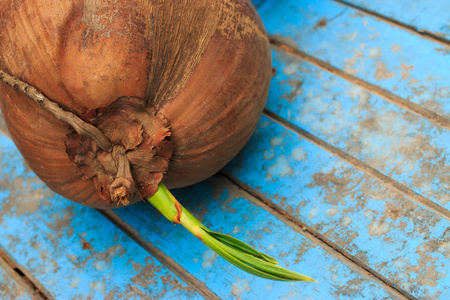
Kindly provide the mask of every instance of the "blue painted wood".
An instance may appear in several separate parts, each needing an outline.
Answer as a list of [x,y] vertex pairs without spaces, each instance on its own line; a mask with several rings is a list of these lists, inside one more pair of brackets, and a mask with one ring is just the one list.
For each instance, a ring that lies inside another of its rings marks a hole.
[[265,1],[266,0],[252,0],[252,4],[257,8],[262,5]]
[[449,249],[450,241],[450,222],[416,204],[380,182],[366,175],[288,130],[268,119],[264,116],[258,128],[245,150],[225,168],[229,173],[264,196],[291,217],[309,226],[405,291],[416,297],[427,299],[450,299],[450,279],[448,275],[450,263]]
[[14,275],[10,269],[9,271],[9,267],[0,260],[0,299],[5,300],[18,300],[35,299],[37,300],[41,298],[31,291],[21,283],[18,275]]
[[421,32],[425,31],[450,40],[450,1],[444,0],[440,0],[431,2],[428,0],[416,0],[412,1],[404,0],[370,0],[347,0],[345,1],[365,9],[377,12],[377,13],[392,19],[417,28]]
[[277,259],[281,265],[314,278],[320,283],[310,283],[302,282],[294,283],[276,282],[252,276],[232,266],[201,243],[181,226],[175,226],[167,221],[148,204],[142,203],[115,210],[121,218],[136,229],[139,235],[171,257],[218,295],[225,299],[354,299],[386,299],[395,297],[389,294],[367,274],[358,268],[354,269],[343,263],[341,256],[331,249],[327,251],[278,219],[254,203],[255,199],[221,176],[217,176],[191,187],[173,190],[174,194],[184,206],[213,230],[233,235]]
[[334,146],[339,148],[420,194],[434,201],[445,208],[450,209],[450,131],[441,128],[435,124],[393,104],[357,86],[282,51],[274,51],[273,66],[277,71],[271,83],[267,108],[288,121],[314,134]]
[[[257,8],[270,35],[283,37],[285,41],[299,48],[307,53],[327,62],[336,67],[420,105],[450,119],[450,86],[449,82],[450,74],[450,61],[448,57],[448,51],[439,45],[369,16],[364,15],[355,10],[332,1],[322,0],[267,0]],[[322,20],[326,20],[326,26],[320,26]]]
[[[445,220],[291,132],[264,117],[258,130],[246,149],[225,170],[266,197],[293,218],[299,220],[413,296],[429,299],[445,299],[450,297],[449,259],[450,223]],[[0,243],[51,292],[52,297],[108,298],[113,294],[119,298],[143,298],[142,294],[165,298],[200,298],[131,240],[95,211],[71,203],[53,194],[24,167],[10,141],[0,136]],[[219,175],[193,187],[175,191],[176,196],[211,228],[231,234],[276,257],[282,265],[318,279],[321,284],[301,283],[279,283],[253,277],[229,265],[180,227],[170,224],[148,205],[140,204],[118,210],[118,215],[136,229],[138,234],[171,257],[223,298],[268,299],[393,298],[380,284],[362,270],[313,239],[308,239],[257,205],[258,201]],[[448,133],[421,119],[317,68],[279,54],[274,59],[277,70],[271,89],[268,108],[443,205],[448,205]],[[354,75],[417,103],[446,117],[450,116],[448,79],[450,74],[447,52],[440,46],[331,1],[260,0],[255,2],[270,33],[298,45],[302,50]]]
[[141,299],[146,298],[169,299],[203,299],[131,239],[95,210],[73,203],[51,192],[23,163],[22,158],[10,139],[0,133],[0,244],[16,262],[25,268],[50,293],[49,297],[53,299]]
[[[213,179],[189,189],[178,190],[175,194],[180,199],[188,202],[186,206],[202,218],[206,225],[219,231],[232,234],[277,257],[281,264],[312,275],[321,282],[320,288],[307,283],[282,283],[269,281],[251,276],[229,265],[182,228],[173,226],[148,205],[140,204],[118,210],[119,215],[137,229],[143,237],[179,262],[192,274],[205,281],[206,285],[225,298],[259,299],[264,296],[276,298],[286,296],[291,299],[309,296],[316,298],[325,298],[344,294],[347,299],[355,297],[385,299],[391,298],[380,286],[341,262],[339,257],[333,256],[249,201],[250,196],[223,179]],[[71,296],[63,288],[77,282],[79,289],[70,292],[89,294],[93,289],[88,283],[98,282],[99,273],[111,281],[112,273],[119,272],[121,285],[116,281],[116,294],[129,289],[129,281],[125,280],[129,272],[126,261],[134,266],[138,263],[141,255],[132,241],[124,237],[95,211],[69,202],[51,193],[21,164],[20,159],[10,140],[3,136],[0,140],[2,168],[1,180],[2,196],[0,203],[2,211],[0,242],[11,249],[12,255],[23,263],[41,283],[58,296]],[[83,248],[84,242],[88,242],[91,248],[107,250],[92,257]],[[143,278],[139,283],[150,282],[152,289],[161,288],[162,284],[154,279]],[[14,209],[8,203],[15,200],[21,203],[20,209]],[[111,239],[122,244],[117,249],[109,245]],[[11,182],[16,182],[21,190],[10,189]],[[94,219],[97,225],[99,220],[103,220],[100,227],[88,224]],[[46,269],[39,269],[43,262],[49,265]],[[31,246],[30,251],[25,251],[28,241]],[[219,224],[232,224],[221,229]],[[55,205],[49,206],[50,201],[57,201]],[[123,258],[111,255],[121,253]],[[81,266],[85,269],[81,275],[79,271]],[[29,236],[23,226],[28,226]],[[155,263],[158,270],[158,262],[151,260]],[[113,253],[108,253],[111,248]]]

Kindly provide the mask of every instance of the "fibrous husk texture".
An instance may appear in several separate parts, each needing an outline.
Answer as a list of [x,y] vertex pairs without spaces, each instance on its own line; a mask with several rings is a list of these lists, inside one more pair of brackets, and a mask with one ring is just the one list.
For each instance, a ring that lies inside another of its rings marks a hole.
[[[195,183],[212,175],[232,159],[245,144],[256,126],[266,100],[270,76],[270,51],[267,38],[262,24],[249,0],[179,0],[175,1],[151,0],[143,1],[45,0],[1,0],[0,5],[0,68],[34,86],[64,109],[72,112],[101,129],[110,140],[124,147],[138,191],[131,203],[154,192],[154,187],[161,179],[169,187],[180,187]],[[4,84],[0,84],[0,102],[2,111],[14,141],[32,169],[50,188],[68,198],[91,207],[105,208],[118,206],[103,192],[114,179],[117,163],[110,154],[100,150],[90,139],[76,135],[70,126],[60,121],[22,94]]]

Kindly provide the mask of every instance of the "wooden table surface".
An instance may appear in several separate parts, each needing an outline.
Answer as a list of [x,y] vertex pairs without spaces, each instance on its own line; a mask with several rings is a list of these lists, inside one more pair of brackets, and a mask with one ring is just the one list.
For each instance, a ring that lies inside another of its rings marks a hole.
[[211,229],[235,236],[278,259],[281,265],[314,278],[320,283],[287,283],[270,281],[249,275],[232,266],[206,247],[182,227],[171,224],[149,205],[144,203],[111,211],[102,212],[75,204],[53,193],[28,169],[7,133],[4,125],[0,125],[0,299],[363,299],[450,299],[450,2],[445,0],[427,1],[389,0],[256,0],[255,4],[270,36],[273,49],[273,76],[266,108],[257,130],[244,150],[216,176],[192,187],[174,190],[176,197]]

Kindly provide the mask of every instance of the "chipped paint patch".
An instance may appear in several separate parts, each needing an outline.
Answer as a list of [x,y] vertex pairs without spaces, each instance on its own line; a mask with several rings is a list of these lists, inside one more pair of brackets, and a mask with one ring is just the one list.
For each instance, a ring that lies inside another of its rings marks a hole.
[[369,49],[369,57],[373,59],[379,58],[382,54],[382,51],[380,47],[376,47]]
[[389,232],[390,228],[389,227],[386,223],[379,220],[374,219],[371,224],[368,225],[368,231],[369,235],[373,236],[377,236],[380,237],[384,235]]
[[296,73],[299,70],[300,66],[298,63],[294,63],[294,62],[286,65],[282,70],[282,72],[286,75],[292,75]]
[[337,214],[339,211],[339,209],[335,207],[330,208],[327,212],[327,213],[329,216],[333,216]]
[[264,153],[264,159],[269,160],[273,159],[275,155],[273,148],[269,148],[271,149],[267,149]]
[[206,250],[203,254],[202,259],[203,257],[202,266],[206,269],[213,267],[214,261],[218,256],[219,255],[212,250]]
[[247,280],[240,280],[238,279],[232,286],[232,295],[236,296],[238,300],[239,299],[243,299],[239,296],[242,294],[246,291],[250,290],[249,283]]
[[395,44],[391,46],[391,49],[393,53],[397,53],[401,51],[402,51],[402,46],[398,44]]
[[296,160],[305,160],[307,157],[306,151],[302,148],[298,147],[299,148],[295,148],[292,153],[292,157]]
[[340,223],[342,227],[345,227],[349,226],[352,221],[351,217],[347,216],[343,216],[343,217]]
[[403,80],[408,80],[410,77],[410,70],[411,70],[415,67],[412,65],[408,65],[404,63],[402,63],[401,66],[401,76]]
[[377,80],[389,79],[395,76],[395,72],[389,72],[386,68],[386,64],[380,61],[377,61],[376,64],[376,70],[374,76]]
[[271,165],[268,170],[267,177],[273,179],[278,178],[282,178],[288,176],[292,176],[294,171],[292,167],[290,166],[289,161],[285,155],[281,155],[276,158],[275,164]]
[[273,147],[277,146],[281,144],[283,140],[283,137],[275,137],[271,139],[271,144]]
[[344,59],[345,63],[344,67],[344,71],[352,75],[356,75],[359,71],[359,68],[356,67],[357,63],[358,63],[362,60],[363,56],[363,52],[356,50],[354,50],[354,55],[350,58],[346,58]]
[[310,210],[309,215],[309,219],[313,219],[317,214],[318,213],[318,209],[315,207],[314,207]]

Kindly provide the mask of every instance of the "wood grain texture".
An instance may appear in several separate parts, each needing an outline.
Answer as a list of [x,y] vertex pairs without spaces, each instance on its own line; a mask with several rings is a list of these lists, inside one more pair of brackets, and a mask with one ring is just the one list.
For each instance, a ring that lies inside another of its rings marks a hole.
[[414,0],[416,1],[398,0],[393,1],[379,0],[370,1],[364,0],[348,0],[343,1],[367,10],[375,12],[388,18],[408,25],[415,28],[419,32],[427,33],[450,40],[450,18],[448,13],[450,10],[450,2],[443,0],[433,2],[432,4],[426,0]]
[[[438,204],[447,212],[450,208],[449,189],[449,130],[409,109],[389,102],[346,77],[336,76],[325,67],[315,66],[276,48],[273,54],[274,69],[267,107],[271,118],[263,117],[247,146],[224,170],[226,177],[218,175],[192,187],[173,190],[175,196],[211,229],[233,235],[276,258],[281,265],[315,278],[319,283],[280,283],[253,277],[230,265],[207,248],[180,226],[173,226],[148,204],[142,203],[113,211],[114,219],[128,226],[126,232],[142,245],[148,244],[205,284],[207,289],[224,299],[450,299],[450,221],[416,201],[418,196]],[[21,163],[10,141],[2,138],[0,155],[0,243],[29,270],[33,280],[47,287],[55,285],[59,296],[67,294],[61,289],[79,280],[77,293],[102,297],[100,280],[114,287],[119,298],[127,296],[138,298],[143,292],[166,293],[162,298],[190,299],[195,294],[154,259],[146,261],[148,254],[96,212],[70,203],[48,191]],[[431,111],[447,121],[450,117],[448,52],[441,45],[332,1],[254,0],[270,34],[279,40],[361,80]],[[414,11],[400,11],[401,0],[391,4],[392,17],[413,25]],[[137,284],[131,279],[152,267],[160,270],[149,277],[140,276]],[[446,21],[441,12],[431,24]],[[120,273],[120,281],[113,281],[112,273]],[[367,167],[386,177],[374,176]],[[420,10],[425,15],[435,8]],[[382,5],[380,0],[366,5]],[[78,273],[80,266],[86,269],[86,273]],[[397,187],[407,188],[410,193],[405,193]],[[385,178],[399,185],[387,184]],[[134,271],[136,261],[142,266]],[[175,284],[164,276],[178,280]],[[81,287],[89,289],[84,293],[80,292]],[[43,261],[50,263],[42,269]],[[96,226],[88,225],[94,219]]]
[[378,181],[366,175],[302,138],[297,134],[264,117],[258,129],[248,145],[241,154],[226,167],[227,172],[268,199],[282,211],[310,227],[364,263],[413,296],[437,299],[450,292],[450,287],[447,277],[447,270],[449,265],[448,250],[450,222],[427,210]]
[[231,265],[205,246],[180,226],[175,226],[159,215],[155,209],[144,203],[118,209],[114,211],[122,220],[132,226],[138,235],[171,257],[196,277],[204,282],[208,288],[224,299],[324,299],[332,297],[340,297],[344,299],[364,298],[375,299],[399,298],[398,293],[385,290],[382,284],[355,265],[350,266],[343,262],[343,257],[328,247],[323,248],[314,241],[302,235],[301,229],[291,227],[258,205],[256,199],[220,175],[192,187],[173,190],[175,197],[190,211],[212,230],[232,235],[248,243],[257,249],[276,258],[282,266],[312,277],[320,283],[290,283],[270,281],[247,274]]
[[331,1],[308,0],[304,1],[284,0],[282,1],[265,1],[258,9],[269,34],[283,40],[287,44],[291,45],[336,67],[395,94],[414,103],[418,104],[446,118],[450,118],[450,102],[448,101],[450,90],[448,79],[450,75],[450,62],[448,58],[448,49],[442,46],[381,21],[373,17],[365,15],[354,9]]
[[274,52],[274,67],[277,71],[272,80],[267,108],[282,118],[311,133],[404,185],[448,210],[450,209],[450,149],[450,131],[442,128],[431,122],[384,100],[365,89],[344,80],[282,51],[278,50]]
[[70,299],[74,298],[89,299],[111,298],[118,299],[140,299],[144,297],[172,299],[176,298],[187,299],[202,299],[199,295],[168,270],[98,212],[71,202],[51,192],[23,163],[22,158],[10,139],[0,133],[0,243],[13,259],[29,272],[32,280],[45,288],[47,297],[51,299]]
[[25,299],[41,300],[42,298],[29,288],[18,274],[0,258],[0,299],[5,300],[27,300]]

